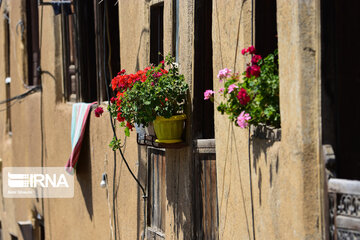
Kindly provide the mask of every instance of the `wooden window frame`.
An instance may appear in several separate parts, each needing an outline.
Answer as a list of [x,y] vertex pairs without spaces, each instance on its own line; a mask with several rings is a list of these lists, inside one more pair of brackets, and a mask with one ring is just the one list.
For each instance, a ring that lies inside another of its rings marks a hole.
[[38,8],[38,0],[26,0],[26,16],[27,26],[26,24],[27,32],[27,50],[28,70],[28,74],[27,85],[31,86],[35,85],[41,85],[41,81],[39,69],[40,63],[40,59],[39,36],[39,31]]
[[[119,18],[118,7],[114,5],[116,5],[117,0],[109,0],[102,2],[105,4],[100,4],[96,1],[94,1],[95,20],[95,32],[96,38],[95,42],[96,48],[96,65],[98,89],[98,101],[108,101],[107,97],[106,88],[108,88],[110,97],[115,96],[110,86],[111,81],[113,77],[115,77],[120,70],[120,39]],[[104,77],[108,78],[107,79],[108,86],[105,85]],[[104,14],[106,14],[105,17],[105,30],[104,27]],[[105,40],[104,37],[104,30],[105,32]]]
[[[62,35],[63,57],[63,74],[64,96],[67,101],[76,102],[74,101],[92,102],[97,100],[97,92],[96,71],[95,33],[95,28],[87,27],[79,27],[87,25],[92,26],[91,22],[94,22],[94,9],[93,2],[89,1],[74,1],[70,6],[71,10],[68,15],[65,10],[66,5],[62,4],[61,8],[62,20]],[[95,51],[88,51],[92,49]]]
[[148,193],[147,212],[147,230],[148,236],[152,236],[151,240],[152,239],[165,239],[165,224],[166,202],[166,154],[164,149],[160,149],[149,147],[148,150],[148,184],[147,188]]

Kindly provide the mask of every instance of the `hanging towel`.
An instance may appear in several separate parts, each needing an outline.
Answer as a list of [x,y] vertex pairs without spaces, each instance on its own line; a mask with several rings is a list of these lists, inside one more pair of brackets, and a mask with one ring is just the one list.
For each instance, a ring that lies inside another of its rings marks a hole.
[[91,108],[92,105],[97,103],[98,102],[94,102],[92,103],[77,103],[73,104],[72,112],[71,131],[71,141],[72,151],[69,159],[65,167],[67,172],[71,174],[72,174],[74,169],[76,166],[79,157],[83,139],[84,137],[86,126],[87,121]]

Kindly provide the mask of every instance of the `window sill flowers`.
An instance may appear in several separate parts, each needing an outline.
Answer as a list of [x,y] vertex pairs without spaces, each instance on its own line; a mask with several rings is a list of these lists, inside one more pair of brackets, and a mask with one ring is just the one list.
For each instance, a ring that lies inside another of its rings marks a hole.
[[[170,119],[174,116],[179,115],[183,115],[186,102],[188,87],[183,75],[179,74],[178,65],[174,62],[174,58],[169,55],[157,66],[150,66],[133,74],[127,74],[124,69],[112,80],[111,86],[117,97],[112,98],[108,109],[112,117],[118,121],[125,130],[125,135],[129,136],[135,125],[142,126],[147,126],[161,117],[165,119]],[[183,129],[183,123],[180,128]],[[157,130],[155,126],[155,131]]]
[[[224,82],[224,87],[219,89],[218,93],[225,99],[217,105],[217,110],[222,114],[227,114],[234,123],[241,128],[245,128],[250,124],[256,126],[260,124],[280,128],[279,88],[278,65],[277,50],[272,54],[270,54],[264,58],[256,54],[256,50],[254,46],[241,50],[243,56],[249,59],[246,69],[243,73],[242,82],[238,73],[232,73],[231,69],[226,68],[219,71],[218,77],[220,82]],[[204,99],[214,101],[214,97],[217,93],[212,90],[206,90],[204,93]]]

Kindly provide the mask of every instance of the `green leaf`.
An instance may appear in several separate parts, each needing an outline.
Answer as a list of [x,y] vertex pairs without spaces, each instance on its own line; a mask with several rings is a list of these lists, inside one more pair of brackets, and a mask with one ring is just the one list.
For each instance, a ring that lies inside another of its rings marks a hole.
[[130,132],[128,127],[127,126],[124,130],[125,134],[125,136],[129,137],[130,136]]

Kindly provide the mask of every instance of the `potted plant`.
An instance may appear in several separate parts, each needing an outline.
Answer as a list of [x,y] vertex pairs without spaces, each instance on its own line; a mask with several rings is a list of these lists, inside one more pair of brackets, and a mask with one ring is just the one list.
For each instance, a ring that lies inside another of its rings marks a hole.
[[109,110],[113,117],[119,121],[121,126],[125,127],[125,133],[128,137],[130,133],[135,125],[147,127],[153,123],[158,142],[163,143],[171,143],[180,142],[186,116],[184,112],[188,87],[183,75],[179,74],[178,65],[174,62],[174,58],[169,55],[157,66],[151,66],[139,71],[135,74],[125,75],[125,71],[120,72],[117,77],[112,80],[112,87],[115,92],[117,97],[112,99]]
[[[276,128],[280,128],[279,88],[278,64],[277,51],[263,58],[259,55],[256,55],[255,47],[251,46],[242,50],[242,55],[249,58],[246,69],[243,73],[242,82],[239,75],[226,68],[219,71],[218,77],[220,82],[224,82],[224,87],[219,90],[219,92],[225,101],[221,101],[216,108],[222,114],[227,114],[231,121],[235,122],[240,128],[245,128],[250,124],[257,126],[260,124]],[[213,101],[215,92],[207,89],[204,93],[204,100],[209,99]]]

